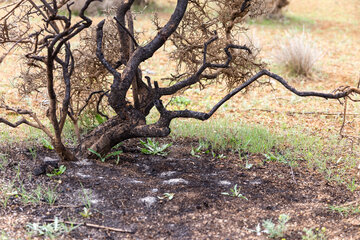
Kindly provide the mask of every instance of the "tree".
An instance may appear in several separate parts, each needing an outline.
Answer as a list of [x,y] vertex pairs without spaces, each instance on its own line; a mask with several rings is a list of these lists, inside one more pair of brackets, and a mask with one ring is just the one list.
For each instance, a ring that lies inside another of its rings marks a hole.
[[[62,160],[76,160],[75,154],[91,154],[86,150],[90,148],[102,155],[110,151],[112,147],[126,139],[144,137],[164,137],[170,134],[170,122],[176,118],[192,118],[202,120],[208,120],[225,102],[263,76],[267,76],[279,82],[290,91],[301,97],[312,96],[333,99],[345,98],[354,93],[360,93],[360,89],[348,87],[340,89],[335,93],[305,92],[299,91],[291,86],[281,77],[264,69],[264,65],[256,59],[257,51],[251,43],[243,44],[238,41],[238,34],[246,32],[246,28],[242,25],[247,17],[254,17],[264,13],[266,8],[263,0],[207,0],[178,0],[173,14],[164,26],[155,20],[158,31],[155,37],[141,46],[134,35],[133,18],[130,10],[135,0],[122,0],[116,9],[114,19],[102,20],[95,29],[91,29],[92,21],[84,12],[96,0],[87,0],[79,13],[80,20],[74,21],[71,14],[71,3],[67,0],[40,1],[40,5],[30,0],[26,1],[21,0],[5,7],[6,14],[1,17],[1,43],[7,50],[2,59],[15,47],[22,47],[26,54],[22,80],[18,87],[22,94],[45,94],[48,101],[48,108],[42,113],[50,119],[52,129],[45,126],[33,110],[9,106],[4,99],[0,107],[23,116],[15,124],[4,118],[0,118],[0,122],[15,127],[24,124],[43,130],[50,139],[57,153]],[[232,90],[207,113],[187,110],[179,111],[168,111],[162,102],[162,97],[178,93],[196,84],[205,85],[224,80]],[[141,63],[150,59],[169,40],[176,47],[172,55],[173,60],[178,62],[178,73],[172,77],[172,84],[161,87],[159,83],[147,76],[143,77],[140,68]],[[89,109],[108,119],[82,137],[80,133],[79,122],[85,111]],[[80,143],[75,153],[64,145],[62,133],[67,118],[73,123]],[[154,106],[161,115],[157,123],[147,124],[145,118]],[[43,20],[42,24],[31,24],[39,15]],[[67,6],[67,15],[59,10],[61,6]],[[131,90],[133,98],[131,102],[127,97]],[[76,38],[80,38],[80,44],[74,44]],[[104,108],[110,113],[110,117],[103,112]]]

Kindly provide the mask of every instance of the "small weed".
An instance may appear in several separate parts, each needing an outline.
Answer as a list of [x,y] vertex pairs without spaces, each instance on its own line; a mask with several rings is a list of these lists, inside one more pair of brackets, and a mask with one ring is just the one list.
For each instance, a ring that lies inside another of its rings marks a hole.
[[33,160],[36,160],[37,158],[37,153],[36,148],[30,148],[28,149],[31,155]]
[[326,240],[327,238],[325,233],[327,228],[323,227],[321,229],[317,228],[315,230],[311,229],[304,228],[303,232],[304,230],[305,235],[302,235],[302,240]]
[[62,165],[57,169],[54,169],[52,172],[47,174],[47,176],[51,177],[56,176],[62,175],[66,170],[66,166]]
[[356,183],[356,178],[353,178],[352,180],[347,183],[347,188],[352,192],[354,192],[357,188],[358,190],[359,185],[357,184]]
[[192,147],[190,154],[194,157],[200,158],[199,152],[200,154],[201,152],[201,146],[200,145],[196,148]]
[[168,152],[164,151],[172,145],[172,143],[169,143],[161,145],[160,144],[159,142],[151,140],[150,138],[147,138],[147,142],[140,140],[140,142],[144,147],[145,148],[141,148],[141,152],[148,155],[152,155],[167,156]]
[[46,202],[50,205],[54,205],[55,201],[56,203],[57,197],[58,199],[57,187],[52,188],[50,187],[49,187],[45,190],[44,194],[44,198]]
[[283,237],[287,229],[286,223],[290,220],[290,216],[285,214],[281,214],[279,217],[278,222],[278,224],[273,223],[271,219],[265,220],[262,225],[264,229],[264,233],[268,234],[268,237],[271,238],[278,238]]
[[43,138],[41,140],[43,147],[44,147],[50,150],[54,150],[54,147],[52,145],[47,139]]
[[331,212],[338,213],[342,216],[346,217],[350,215],[359,214],[360,212],[360,206],[341,206],[329,205],[328,207]]
[[88,152],[89,151],[97,156],[101,161],[101,162],[105,162],[106,160],[107,159],[113,156],[117,156],[117,160],[115,161],[119,162],[120,158],[120,156],[119,156],[122,152],[121,150],[110,153],[104,156],[101,155],[101,154],[90,148],[88,148]]
[[220,194],[234,197],[238,197],[243,199],[248,200],[245,196],[241,194],[240,189],[241,191],[241,187],[240,186],[238,187],[236,183],[234,187],[230,189],[230,193],[226,192],[223,192]]
[[157,198],[162,200],[165,199],[172,200],[174,197],[175,193],[165,193],[161,196],[157,196],[159,197]]
[[246,158],[245,167],[244,168],[248,170],[252,168],[253,166],[253,164],[249,163],[247,159]]
[[18,195],[18,191],[17,193],[15,186],[14,188],[14,182],[10,182],[8,183],[4,183],[0,185],[0,191],[1,193],[0,198],[0,202],[3,208],[5,208],[9,205],[8,204],[10,198]]
[[27,226],[26,226],[29,232],[28,233],[32,236],[43,236],[46,238],[54,239],[58,239],[58,237],[64,234],[68,234],[69,233],[78,227],[71,224],[69,227],[64,223],[59,222],[58,218],[56,216],[53,223],[45,224],[42,225],[38,223],[28,223]]
[[90,209],[91,208],[85,207],[84,207],[82,212],[80,212],[80,215],[85,218],[90,218],[92,214],[92,213]]
[[92,191],[90,190],[84,189],[82,184],[81,183],[82,190],[82,194],[83,202],[85,206],[83,209],[83,211],[79,213],[79,214],[85,218],[89,218],[92,214],[91,209],[91,200],[90,196],[92,193]]

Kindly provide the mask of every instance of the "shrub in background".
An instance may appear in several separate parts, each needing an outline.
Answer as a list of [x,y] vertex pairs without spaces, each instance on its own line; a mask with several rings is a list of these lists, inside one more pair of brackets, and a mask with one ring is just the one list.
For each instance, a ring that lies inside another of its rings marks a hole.
[[301,35],[293,35],[289,33],[286,34],[286,40],[279,43],[279,49],[275,51],[274,57],[277,63],[286,67],[293,74],[306,76],[310,76],[316,62],[323,56],[323,53],[317,45],[304,30]]

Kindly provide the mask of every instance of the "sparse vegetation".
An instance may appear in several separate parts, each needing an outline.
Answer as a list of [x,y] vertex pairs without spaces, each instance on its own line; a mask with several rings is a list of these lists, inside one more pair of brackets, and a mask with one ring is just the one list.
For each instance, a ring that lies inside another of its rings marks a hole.
[[315,229],[308,229],[306,228],[303,230],[305,235],[302,236],[302,240],[325,240],[327,239],[326,234],[326,228],[324,227],[320,228],[322,229],[317,228]]
[[173,144],[171,143],[161,144],[158,142],[149,138],[148,137],[146,141],[144,141],[140,140],[140,142],[143,146],[143,148],[141,148],[141,152],[148,155],[157,155],[165,157],[169,153],[165,151]]
[[271,219],[265,220],[264,221],[262,225],[264,229],[264,233],[268,234],[268,237],[271,238],[279,238],[283,237],[287,230],[287,223],[290,219],[290,216],[285,214],[281,214],[278,219],[278,223],[277,224],[272,221]]
[[236,184],[235,184],[233,188],[230,189],[230,193],[228,192],[223,192],[220,194],[228,196],[241,198],[247,200],[248,200],[241,192],[241,187]]
[[94,154],[99,158],[101,162],[105,162],[106,160],[107,159],[114,156],[117,156],[117,160],[115,161],[119,162],[119,155],[123,152],[120,150],[113,152],[110,153],[105,155],[106,156],[103,156],[99,153],[94,150],[89,148],[88,151]]
[[30,236],[42,236],[46,238],[54,239],[58,239],[61,235],[70,233],[72,231],[78,227],[73,225],[67,226],[65,223],[59,222],[59,220],[56,216],[53,223],[47,223],[43,224],[37,223],[28,223],[27,226],[28,232]]

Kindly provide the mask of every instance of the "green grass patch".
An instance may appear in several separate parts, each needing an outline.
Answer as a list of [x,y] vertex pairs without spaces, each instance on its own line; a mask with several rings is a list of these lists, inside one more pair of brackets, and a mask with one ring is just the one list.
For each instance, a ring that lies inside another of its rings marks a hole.
[[214,150],[224,150],[229,149],[236,150],[240,150],[255,154],[262,153],[266,153],[272,150],[276,143],[276,136],[261,126],[249,126],[233,119],[217,119],[206,122],[202,122],[194,120],[176,120],[171,123],[172,137],[183,137],[198,138],[203,140],[209,142]]
[[285,129],[278,132],[274,133],[259,125],[247,125],[236,119],[226,118],[224,119],[213,119],[207,122],[202,122],[194,120],[177,120],[173,121],[171,127],[172,131],[171,136],[175,139],[179,137],[186,137],[198,139],[207,143],[215,150],[226,150],[230,149],[236,151],[254,154],[263,154],[266,159],[272,156],[281,163],[289,164],[293,167],[297,166],[299,161],[305,161],[310,169],[315,169],[324,175],[326,180],[330,181],[334,181],[345,186],[351,191],[359,190],[359,181],[351,174],[358,164],[358,159],[354,150],[353,152],[347,151],[348,145],[345,141],[341,141],[335,136],[330,136],[324,139],[319,136],[308,135],[304,129]]

